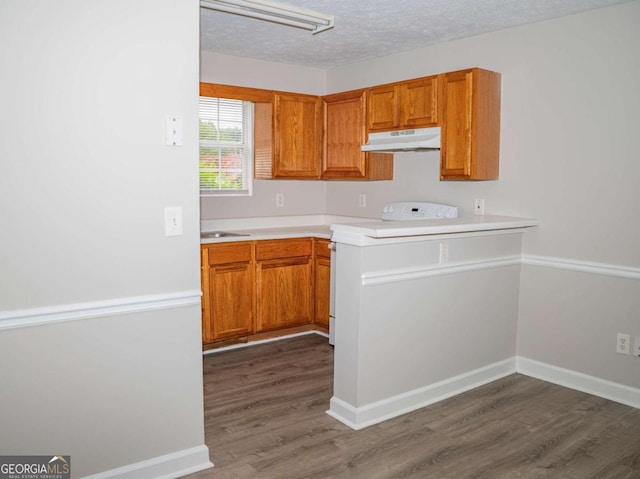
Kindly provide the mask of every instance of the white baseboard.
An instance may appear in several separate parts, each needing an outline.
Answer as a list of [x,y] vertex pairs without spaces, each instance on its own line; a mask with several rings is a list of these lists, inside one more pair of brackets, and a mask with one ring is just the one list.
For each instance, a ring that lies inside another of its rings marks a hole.
[[251,341],[244,343],[240,343],[228,346],[203,351],[203,355],[206,355],[218,353],[236,349],[239,349],[272,342],[302,336],[313,334],[319,335],[323,337],[329,338],[329,335],[323,332],[315,330],[307,331],[280,336],[275,337],[261,340]]
[[358,430],[369,426],[418,409],[517,372],[521,374],[597,396],[640,409],[640,389],[613,382],[526,358],[515,357],[411,391],[360,407],[356,407],[334,396],[330,402],[330,409],[325,413],[353,429]]
[[640,389],[613,382],[556,366],[523,357],[517,357],[516,362],[516,369],[518,373],[604,398],[636,408],[640,409]]
[[335,396],[331,398],[330,408],[326,413],[341,422],[353,429],[358,430],[426,406],[461,393],[501,378],[516,372],[516,358],[513,357],[433,384],[394,396],[360,407],[355,407]]
[[84,477],[84,479],[172,479],[213,467],[213,463],[209,461],[209,450],[207,446],[204,445],[184,450],[110,470]]

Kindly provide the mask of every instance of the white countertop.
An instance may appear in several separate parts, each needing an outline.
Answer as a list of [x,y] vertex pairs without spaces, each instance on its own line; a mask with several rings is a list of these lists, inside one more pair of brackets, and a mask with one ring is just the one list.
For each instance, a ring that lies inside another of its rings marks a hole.
[[392,242],[396,239],[402,239],[411,237],[483,232],[521,229],[539,225],[537,220],[529,218],[489,215],[470,216],[450,219],[411,220],[407,221],[381,221],[364,222],[356,224],[335,224],[331,225],[333,241],[362,246],[380,244],[380,240],[388,240],[384,243]]
[[397,221],[384,221],[376,219],[330,215],[304,215],[295,216],[223,219],[217,220],[205,220],[201,222],[201,232],[222,231],[244,235],[214,238],[201,238],[201,244],[303,237],[314,237],[332,239],[333,241],[362,246],[384,243],[408,241],[417,237],[486,232],[502,230],[515,230],[538,225],[538,221],[531,218],[488,215],[441,219]]
[[201,221],[201,234],[213,231],[222,231],[241,234],[246,236],[234,236],[215,238],[201,238],[201,244],[218,243],[227,242],[278,239],[304,237],[313,237],[330,239],[332,234],[330,225],[343,223],[356,224],[360,222],[374,222],[376,219],[333,215],[303,215],[301,216],[265,217],[249,218],[236,218]]
[[216,243],[239,241],[265,240],[304,237],[313,237],[331,239],[331,231],[329,225],[306,225],[308,226],[288,227],[284,227],[245,229],[227,229],[223,231],[240,234],[245,236],[234,236],[214,238],[201,237],[201,244]]

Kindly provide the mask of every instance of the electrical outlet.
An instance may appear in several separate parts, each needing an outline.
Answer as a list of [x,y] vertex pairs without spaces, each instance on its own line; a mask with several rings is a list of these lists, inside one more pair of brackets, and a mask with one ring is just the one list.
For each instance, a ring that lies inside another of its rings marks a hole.
[[632,351],[633,356],[640,358],[640,336],[636,336],[634,342],[633,349],[633,353]]
[[616,352],[620,354],[624,354],[626,355],[630,354],[630,335],[628,334],[618,333],[617,335]]
[[284,194],[280,193],[276,194],[276,207],[284,207]]
[[366,207],[366,194],[360,194],[359,197],[359,207]]
[[485,200],[483,199],[475,199],[474,208],[474,213],[477,215],[484,215],[485,213]]

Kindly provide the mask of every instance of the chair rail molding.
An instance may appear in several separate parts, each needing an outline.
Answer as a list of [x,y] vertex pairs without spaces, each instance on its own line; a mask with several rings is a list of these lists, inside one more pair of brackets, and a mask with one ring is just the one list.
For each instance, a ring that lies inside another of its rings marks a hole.
[[0,311],[0,331],[5,330],[47,324],[88,319],[92,318],[149,311],[183,307],[195,305],[200,305],[202,291],[192,290],[151,295],[118,298],[98,301],[60,305],[28,309]]

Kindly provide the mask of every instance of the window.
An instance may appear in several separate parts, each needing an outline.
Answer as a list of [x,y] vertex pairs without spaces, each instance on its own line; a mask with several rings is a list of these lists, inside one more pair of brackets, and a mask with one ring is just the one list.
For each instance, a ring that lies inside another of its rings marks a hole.
[[252,164],[253,160],[253,103],[247,101],[200,96],[199,103],[200,173],[200,196],[221,195],[251,195]]

